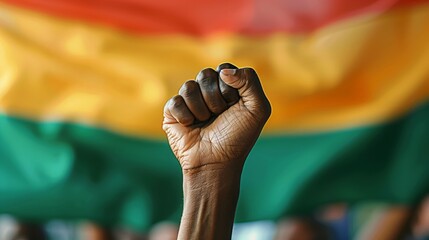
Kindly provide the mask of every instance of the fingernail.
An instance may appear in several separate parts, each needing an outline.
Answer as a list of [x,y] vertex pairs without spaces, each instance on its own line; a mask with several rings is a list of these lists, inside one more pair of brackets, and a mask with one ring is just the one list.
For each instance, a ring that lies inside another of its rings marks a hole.
[[221,73],[227,76],[230,75],[228,76],[235,75],[237,73],[237,69],[223,69],[222,68]]

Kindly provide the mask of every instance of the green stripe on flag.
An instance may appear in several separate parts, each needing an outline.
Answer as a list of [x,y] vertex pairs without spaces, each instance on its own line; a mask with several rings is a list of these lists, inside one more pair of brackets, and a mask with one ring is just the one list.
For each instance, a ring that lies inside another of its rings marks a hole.
[[[181,171],[166,142],[121,135],[110,131],[73,123],[39,122],[1,115],[0,120],[0,213],[7,213],[23,218],[42,221],[54,218],[79,219],[91,219],[107,225],[118,224],[143,230],[158,220],[168,219],[178,220],[181,214],[182,198]],[[429,190],[429,103],[414,110],[406,116],[391,122],[374,126],[365,126],[332,132],[291,135],[264,136],[260,138],[247,160],[242,180],[242,186],[237,215],[237,221],[246,221],[278,218],[284,214],[302,213],[316,208],[322,204],[341,201],[354,202],[365,200],[372,200],[411,204]]]

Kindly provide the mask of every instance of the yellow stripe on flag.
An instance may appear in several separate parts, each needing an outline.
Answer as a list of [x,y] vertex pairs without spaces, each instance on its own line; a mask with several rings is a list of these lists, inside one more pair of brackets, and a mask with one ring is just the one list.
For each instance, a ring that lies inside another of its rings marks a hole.
[[266,128],[266,132],[302,132],[330,130],[385,121],[406,112],[429,97],[429,5],[424,5],[393,10],[382,15],[366,15],[340,22],[305,35],[274,34],[263,37],[252,37],[234,34],[213,36],[209,38],[199,38],[182,35],[133,35],[100,26],[48,16],[0,3],[0,111],[7,114],[21,116],[37,120],[54,120],[84,123],[103,127],[126,134],[156,137],[162,135],[161,125],[163,105],[168,98],[177,93],[179,86],[186,80],[193,78],[199,69],[228,61],[241,66],[252,66],[258,71],[273,107],[273,114]]

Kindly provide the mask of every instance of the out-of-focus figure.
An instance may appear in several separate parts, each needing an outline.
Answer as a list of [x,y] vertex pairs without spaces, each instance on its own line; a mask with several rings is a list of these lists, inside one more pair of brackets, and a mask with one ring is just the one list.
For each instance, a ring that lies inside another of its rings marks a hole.
[[297,219],[285,220],[281,221],[278,225],[278,229],[276,235],[274,239],[277,240],[330,240],[334,239],[332,234],[328,228],[319,222],[314,219],[308,218],[295,218]]

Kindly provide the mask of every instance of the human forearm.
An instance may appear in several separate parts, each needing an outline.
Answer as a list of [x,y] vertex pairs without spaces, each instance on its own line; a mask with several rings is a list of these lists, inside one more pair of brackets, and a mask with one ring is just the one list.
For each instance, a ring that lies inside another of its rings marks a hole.
[[230,169],[216,169],[191,172],[184,172],[183,186],[184,190],[184,208],[179,233],[178,239],[183,240],[203,239],[207,240],[214,239],[219,240],[230,239],[240,187],[241,168],[232,168]]
[[195,80],[185,82],[179,90],[179,95],[174,96],[165,104],[164,113],[163,128],[167,135],[169,143],[183,170],[184,208],[178,238],[182,240],[212,239],[221,240],[230,239],[240,187],[240,178],[245,159],[251,150],[271,112],[271,106],[263,91],[262,86],[255,71],[250,68],[239,68],[227,63],[219,65],[217,70],[206,68],[199,72]]

